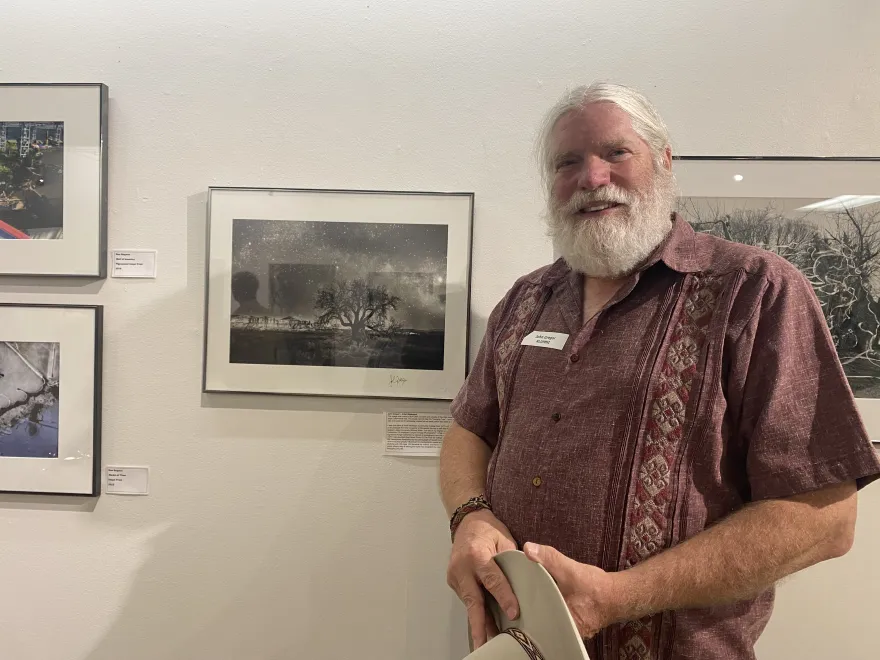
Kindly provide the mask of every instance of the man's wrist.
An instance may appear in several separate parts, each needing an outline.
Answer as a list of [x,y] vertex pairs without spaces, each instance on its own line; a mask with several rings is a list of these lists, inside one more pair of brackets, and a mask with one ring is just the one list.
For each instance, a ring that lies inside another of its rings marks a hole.
[[642,569],[638,570],[631,568],[626,570],[607,574],[612,578],[610,582],[609,613],[613,623],[618,623],[638,620],[656,612],[653,606],[657,595],[650,592],[648,581],[648,572]]
[[455,534],[462,521],[468,514],[483,510],[491,511],[491,506],[487,499],[482,494],[469,499],[458,507],[454,512],[450,520],[450,536],[454,543]]

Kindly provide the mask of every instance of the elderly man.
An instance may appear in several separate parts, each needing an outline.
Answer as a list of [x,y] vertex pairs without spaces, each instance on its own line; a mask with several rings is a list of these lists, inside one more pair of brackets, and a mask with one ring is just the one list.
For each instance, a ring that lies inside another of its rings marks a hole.
[[571,92],[547,115],[541,157],[549,193],[548,226],[561,260],[519,279],[494,309],[473,370],[452,405],[453,423],[444,441],[440,466],[441,490],[454,535],[447,580],[465,604],[475,647],[494,633],[485,609],[486,591],[514,618],[518,603],[492,557],[500,551],[519,547],[547,568],[559,584],[593,660],[753,659],[753,646],[771,614],[774,582],[796,571],[847,552],[853,540],[857,490],[880,475],[880,464],[863,426],[812,287],[795,267],[772,253],[698,233],[673,212],[675,192],[669,134],[657,112],[639,92],[618,85],[598,84]]

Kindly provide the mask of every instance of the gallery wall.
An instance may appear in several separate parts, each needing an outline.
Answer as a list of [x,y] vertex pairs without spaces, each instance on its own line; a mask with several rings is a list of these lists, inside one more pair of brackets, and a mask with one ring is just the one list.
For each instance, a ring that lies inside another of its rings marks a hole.
[[[479,342],[491,307],[516,277],[553,256],[540,225],[542,199],[530,152],[539,115],[567,85],[602,78],[633,84],[648,92],[666,117],[680,154],[880,155],[880,6],[872,0],[702,2],[698,0],[533,3],[523,0],[441,1],[347,0],[157,2],[4,0],[1,82],[104,82],[110,89],[109,248],[158,250],[156,280],[0,280],[1,300],[105,304],[103,464],[151,466],[150,494],[142,497],[101,496],[98,500],[0,495],[0,657],[21,660],[277,660],[292,658],[383,660],[454,660],[467,654],[464,613],[444,583],[449,538],[436,484],[436,460],[382,456],[384,410],[444,411],[447,404],[201,393],[205,250],[205,192],[217,185],[456,191],[475,192],[471,340]],[[856,546],[849,556],[799,575],[781,587],[776,614],[759,647],[761,658],[875,658],[870,631],[880,590],[880,486],[862,493]]]

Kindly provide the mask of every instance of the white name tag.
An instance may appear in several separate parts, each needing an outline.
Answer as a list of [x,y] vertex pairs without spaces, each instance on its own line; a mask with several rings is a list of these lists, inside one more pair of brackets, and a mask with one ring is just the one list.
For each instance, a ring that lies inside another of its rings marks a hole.
[[529,346],[535,346],[555,349],[560,350],[564,347],[569,335],[564,333],[550,332],[543,332],[533,331],[523,339],[522,345]]

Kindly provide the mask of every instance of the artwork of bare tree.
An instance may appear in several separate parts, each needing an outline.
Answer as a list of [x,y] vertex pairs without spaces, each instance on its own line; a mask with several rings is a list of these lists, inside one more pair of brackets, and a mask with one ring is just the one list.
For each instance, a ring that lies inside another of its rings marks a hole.
[[763,248],[781,256],[793,264],[804,274],[815,290],[850,385],[855,395],[862,398],[880,398],[880,203],[853,205],[842,204],[827,210],[804,209],[816,200],[687,197],[679,200],[678,211],[698,231],[714,234],[729,240]]
[[335,322],[351,331],[351,344],[362,345],[368,340],[370,333],[388,336],[393,336],[401,331],[401,324],[397,321],[389,321],[389,313],[398,307],[401,298],[390,294],[384,285],[371,286],[363,279],[334,281],[319,290],[315,302],[315,308],[321,312],[315,322],[322,327]]
[[233,222],[233,272],[231,280],[230,363],[443,370],[444,364],[447,229],[446,225],[358,222],[326,222],[241,219]]

